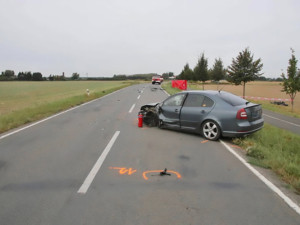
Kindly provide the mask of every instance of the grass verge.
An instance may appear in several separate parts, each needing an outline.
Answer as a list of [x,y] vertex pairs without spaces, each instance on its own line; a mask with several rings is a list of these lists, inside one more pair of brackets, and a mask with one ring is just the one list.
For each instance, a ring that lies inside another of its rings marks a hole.
[[233,139],[233,142],[238,145],[245,149],[249,158],[249,163],[265,168],[271,169],[280,176],[283,180],[289,184],[295,189],[298,194],[300,194],[300,136],[279,128],[273,126],[266,123],[263,129],[253,134],[243,138],[237,138]]
[[31,122],[39,120],[54,114],[65,110],[70,108],[103,96],[128,86],[135,84],[137,82],[124,82],[117,86],[107,89],[100,89],[91,93],[89,96],[86,94],[82,94],[54,100],[54,101],[43,103],[45,104],[40,104],[10,112],[10,113],[2,115],[0,118],[0,133],[2,133],[9,130]]

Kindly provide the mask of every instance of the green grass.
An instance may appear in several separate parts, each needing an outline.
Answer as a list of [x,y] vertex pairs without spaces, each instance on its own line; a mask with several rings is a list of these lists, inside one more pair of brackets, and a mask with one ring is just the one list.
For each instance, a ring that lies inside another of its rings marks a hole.
[[171,95],[175,94],[182,91],[183,90],[181,90],[177,88],[172,88],[171,82],[163,82],[161,86],[162,86],[163,89]]
[[[20,126],[21,125],[38,120],[62,111],[80,104],[87,102],[105,95],[117,90],[134,84],[136,82],[108,81],[69,81],[65,82],[0,82],[0,133]],[[85,89],[89,89],[90,95],[88,96]]]
[[244,138],[239,138],[233,139],[234,143],[240,146],[247,151],[247,155],[249,156],[249,162],[255,165],[271,169],[277,173],[283,180],[289,184],[300,194],[300,136],[279,128],[272,126],[266,123],[263,129],[255,133]]
[[[245,149],[249,158],[249,163],[265,168],[271,169],[276,173],[287,183],[292,187],[293,187],[296,193],[300,194],[300,136],[279,128],[266,124],[263,129],[246,137],[233,139],[233,142],[237,145]],[[172,88],[170,83],[164,82],[163,87],[168,93],[173,94],[182,91],[176,88]],[[268,104],[263,104],[267,109],[282,113],[279,109],[270,103]]]

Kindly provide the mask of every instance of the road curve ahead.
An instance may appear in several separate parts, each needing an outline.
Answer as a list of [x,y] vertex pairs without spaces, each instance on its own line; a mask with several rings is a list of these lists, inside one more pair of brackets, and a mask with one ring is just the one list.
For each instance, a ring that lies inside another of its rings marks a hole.
[[300,225],[300,216],[251,172],[220,143],[207,141],[198,135],[178,132],[152,127],[137,128],[137,114],[141,105],[153,102],[160,102],[168,96],[157,85],[143,84],[129,87],[72,110],[0,139],[0,225],[44,224],[48,225],[101,224],[105,225],[160,224],[206,224],[211,225],[230,224],[257,225],[265,224],[280,225],[285,224]]

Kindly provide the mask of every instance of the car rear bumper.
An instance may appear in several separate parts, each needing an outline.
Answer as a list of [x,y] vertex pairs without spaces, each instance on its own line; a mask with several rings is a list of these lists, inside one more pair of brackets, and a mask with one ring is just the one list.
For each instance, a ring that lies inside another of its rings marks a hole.
[[238,126],[238,127],[237,131],[222,131],[222,136],[227,137],[240,137],[256,132],[261,129],[262,129],[264,125],[264,121],[262,119],[261,121],[257,121],[257,123],[246,126]]

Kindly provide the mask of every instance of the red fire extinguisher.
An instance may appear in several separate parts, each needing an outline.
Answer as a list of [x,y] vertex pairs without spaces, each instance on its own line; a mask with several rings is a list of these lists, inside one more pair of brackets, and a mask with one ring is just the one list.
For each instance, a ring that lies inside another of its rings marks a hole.
[[138,127],[143,127],[143,116],[142,112],[139,112],[138,117]]

